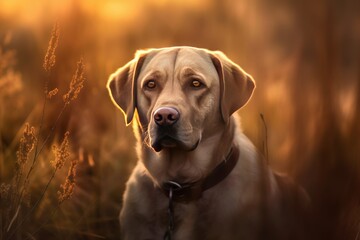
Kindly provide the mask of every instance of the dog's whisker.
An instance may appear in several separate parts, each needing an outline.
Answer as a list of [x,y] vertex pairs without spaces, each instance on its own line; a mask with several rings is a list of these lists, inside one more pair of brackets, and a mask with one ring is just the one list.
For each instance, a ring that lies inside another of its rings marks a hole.
[[150,139],[150,137],[148,133],[148,130],[146,130],[143,134],[143,143],[150,148],[151,148]]

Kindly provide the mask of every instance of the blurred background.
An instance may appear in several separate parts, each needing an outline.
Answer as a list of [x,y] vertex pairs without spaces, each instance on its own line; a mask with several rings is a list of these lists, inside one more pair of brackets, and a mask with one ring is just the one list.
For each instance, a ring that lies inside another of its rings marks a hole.
[[[130,60],[137,49],[183,45],[220,50],[254,77],[257,87],[251,102],[238,112],[241,116],[244,131],[263,153],[268,146],[268,163],[274,171],[285,173],[301,184],[309,192],[314,208],[312,216],[319,239],[360,239],[360,71],[360,2],[353,0],[320,0],[316,1],[264,0],[148,0],[103,0],[75,0],[53,1],[0,0],[0,183],[9,183],[14,175],[17,149],[26,121],[39,130],[44,94],[44,81],[49,80],[49,89],[58,88],[60,92],[47,102],[44,124],[38,140],[44,141],[62,108],[62,95],[66,93],[78,60],[83,57],[86,67],[86,83],[79,96],[65,111],[40,156],[30,181],[29,206],[34,205],[51,175],[52,145],[60,143],[65,131],[70,130],[71,159],[78,159],[75,191],[71,199],[63,203],[57,211],[49,216],[57,204],[56,193],[67,174],[67,167],[58,172],[37,209],[23,222],[19,231],[10,237],[6,230],[10,216],[4,216],[6,203],[2,203],[1,232],[3,239],[119,239],[118,217],[124,185],[136,161],[134,153],[134,139],[131,127],[126,127],[122,113],[113,106],[105,87],[109,75]],[[56,55],[56,63],[49,76],[42,67],[53,25],[58,22],[60,34]],[[267,131],[259,115],[264,114]]]

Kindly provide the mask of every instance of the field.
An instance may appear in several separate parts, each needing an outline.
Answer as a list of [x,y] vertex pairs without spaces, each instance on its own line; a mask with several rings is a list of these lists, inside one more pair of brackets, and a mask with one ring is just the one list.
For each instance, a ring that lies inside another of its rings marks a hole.
[[136,162],[132,129],[126,126],[122,113],[113,106],[105,86],[109,75],[130,60],[137,49],[185,45],[220,50],[254,77],[257,87],[249,104],[239,111],[244,131],[267,158],[269,166],[277,172],[285,173],[298,182],[309,192],[314,208],[312,215],[315,232],[319,239],[360,239],[360,13],[360,2],[352,0],[287,1],[243,0],[238,1],[202,0],[156,0],[54,1],[0,0],[0,239],[119,239],[119,226],[118,219],[125,182]]

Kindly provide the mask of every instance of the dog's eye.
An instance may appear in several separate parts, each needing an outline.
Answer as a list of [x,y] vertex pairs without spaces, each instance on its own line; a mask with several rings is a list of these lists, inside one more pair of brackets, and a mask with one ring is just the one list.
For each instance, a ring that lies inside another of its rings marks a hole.
[[195,79],[193,79],[192,82],[192,86],[196,88],[198,88],[202,86],[202,84],[199,80]]
[[148,82],[147,80],[146,86],[147,88],[152,89],[156,87],[156,84],[154,80],[149,80]]

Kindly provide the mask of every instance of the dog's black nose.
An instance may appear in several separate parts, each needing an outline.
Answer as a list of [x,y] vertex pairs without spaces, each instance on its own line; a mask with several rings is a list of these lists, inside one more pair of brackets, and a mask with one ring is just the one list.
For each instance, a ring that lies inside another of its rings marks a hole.
[[180,113],[175,108],[167,107],[162,107],[160,108],[159,108],[155,111],[153,116],[156,124],[160,126],[168,126],[172,125],[179,119],[180,115]]

